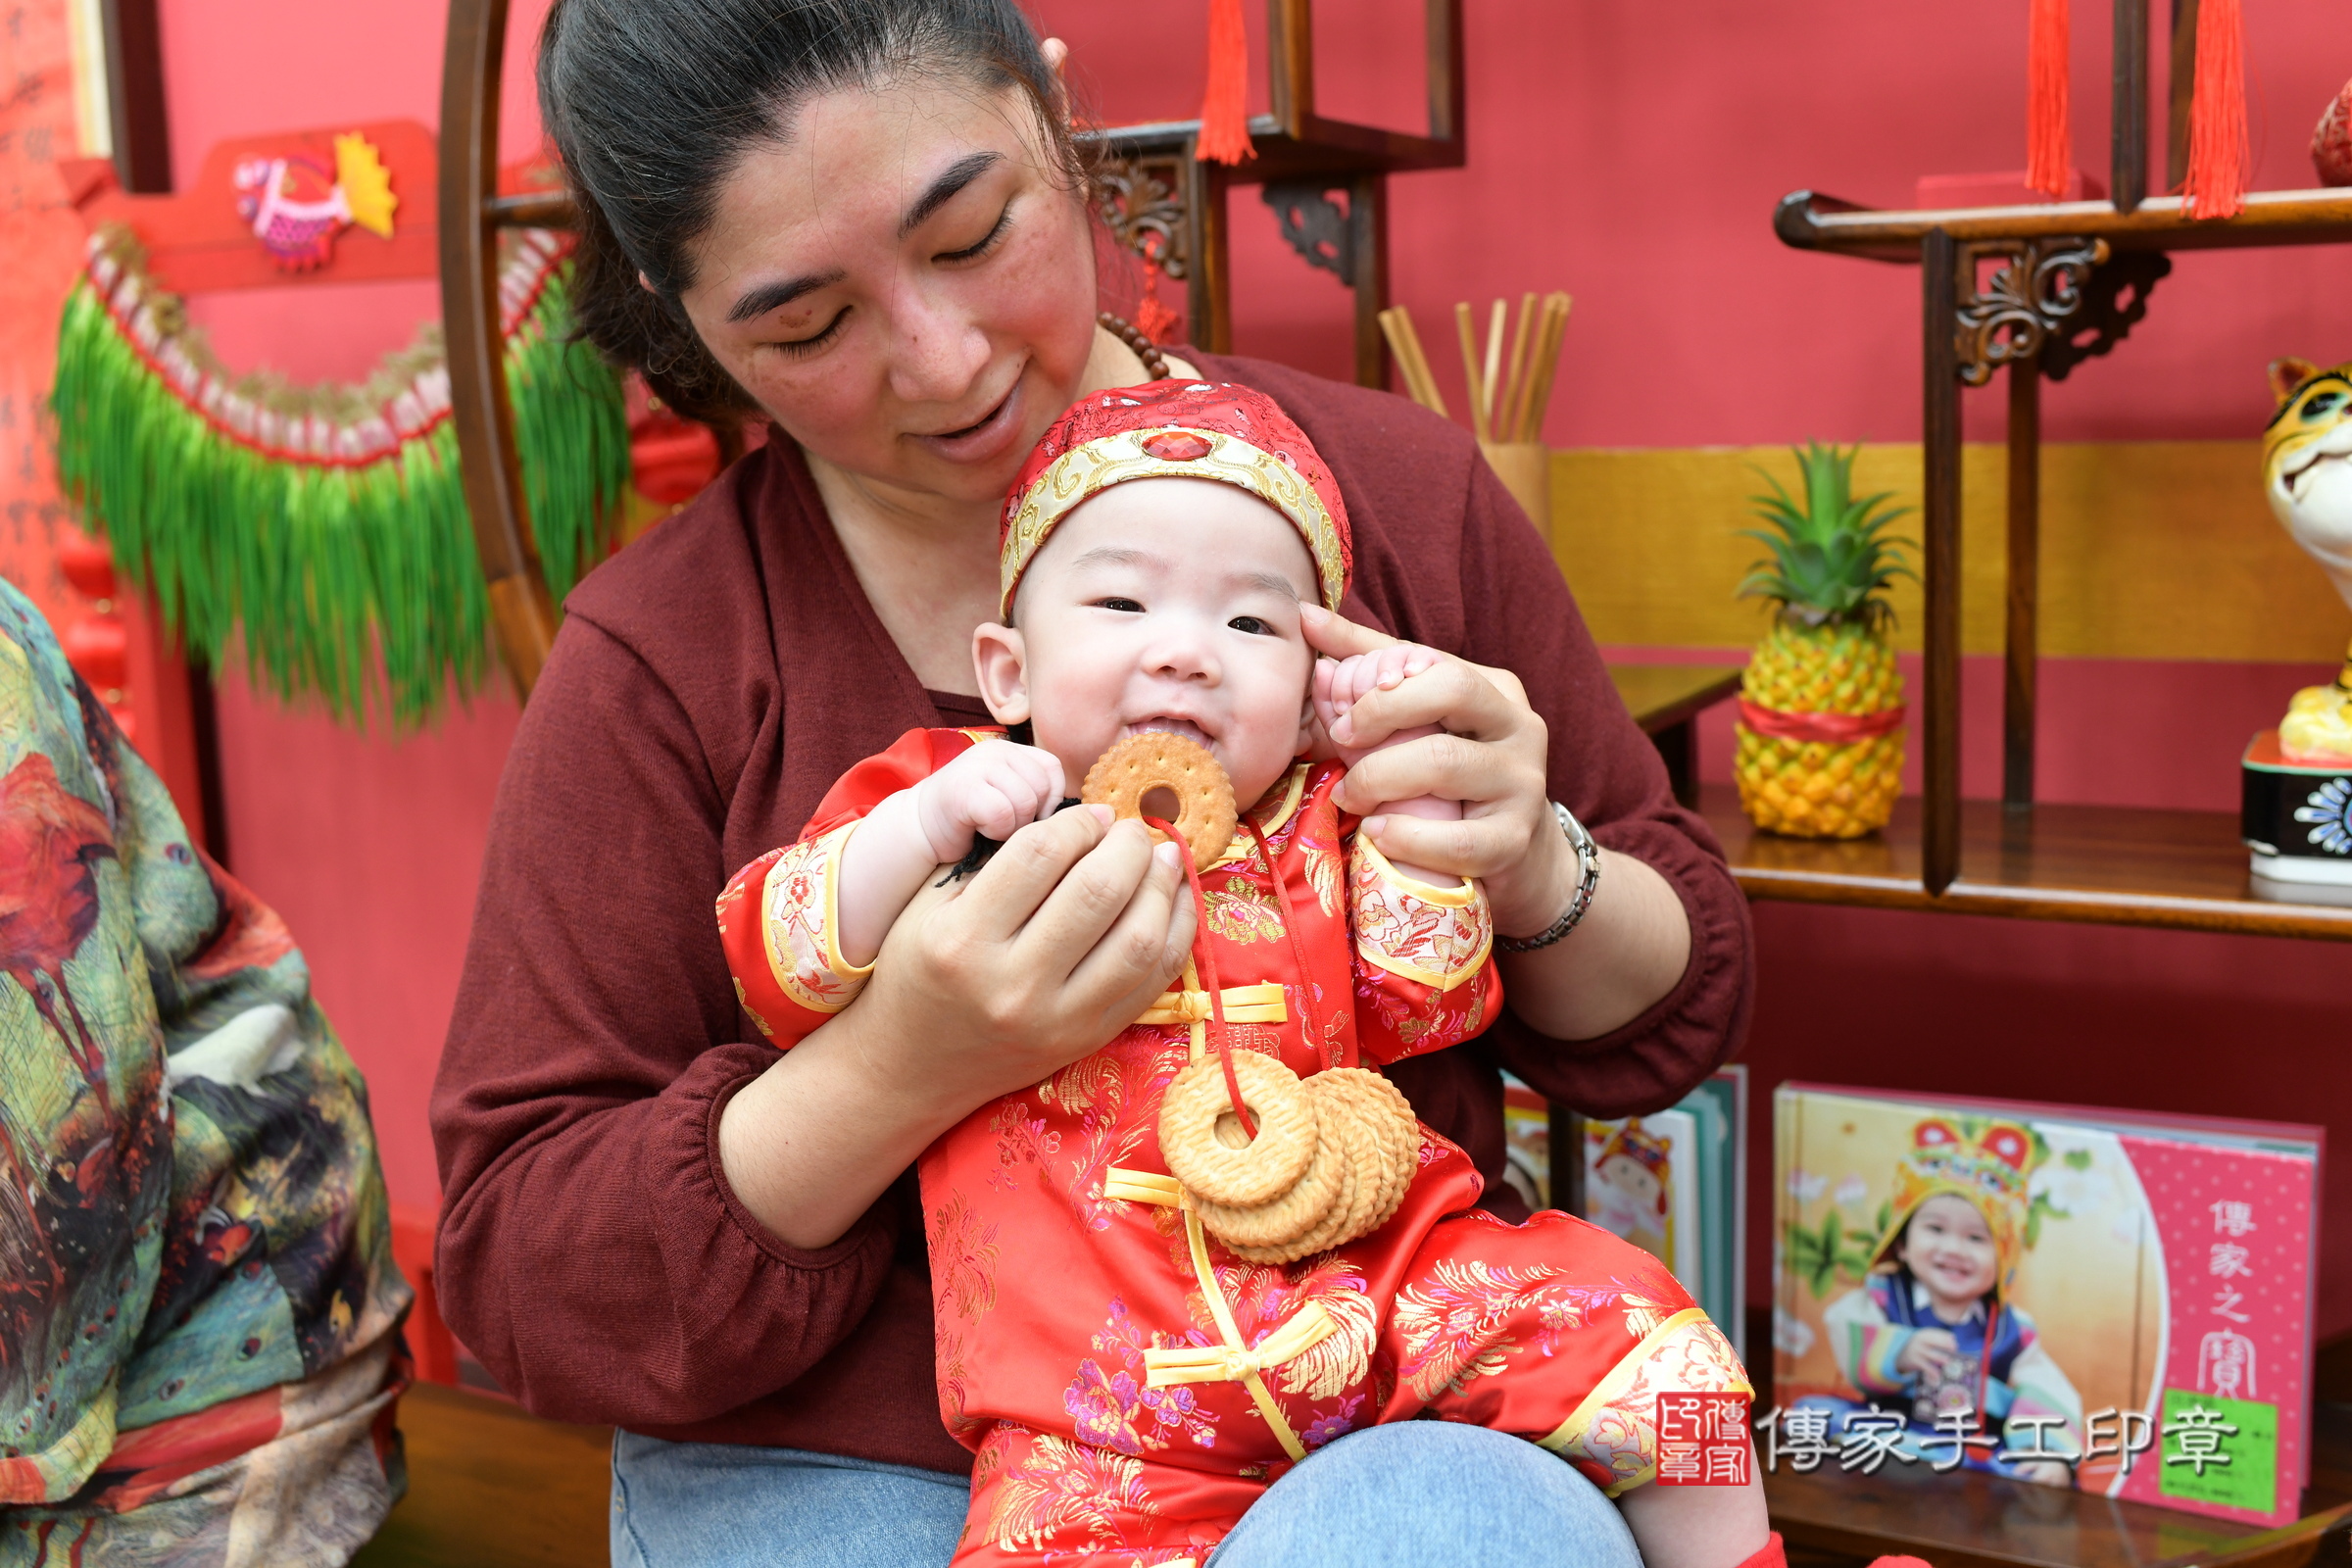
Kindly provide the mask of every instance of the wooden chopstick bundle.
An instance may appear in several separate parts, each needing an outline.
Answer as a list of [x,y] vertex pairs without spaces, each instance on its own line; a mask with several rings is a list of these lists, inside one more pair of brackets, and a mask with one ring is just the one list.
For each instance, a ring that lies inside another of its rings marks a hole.
[[1566,323],[1573,302],[1568,293],[1556,291],[1546,297],[1535,354],[1525,368],[1525,379],[1518,392],[1518,415],[1510,439],[1525,442],[1539,439],[1554,380]]
[[[1529,345],[1530,329],[1535,317],[1536,295],[1531,291],[1523,296],[1504,384],[1511,390],[1504,403],[1504,427],[1516,430],[1519,425],[1525,400],[1522,378]],[[1497,300],[1496,310],[1501,311],[1501,302]]]
[[1474,433],[1478,441],[1485,444],[1492,439],[1489,412],[1492,404],[1492,387],[1482,378],[1478,358],[1472,309],[1468,302],[1460,302],[1454,307]]
[[1402,306],[1381,312],[1378,318],[1410,395],[1419,404],[1442,417],[1449,417],[1446,406],[1439,391],[1409,314]]
[[1507,303],[1497,299],[1492,309],[1482,364],[1474,326],[1473,309],[1466,301],[1455,305],[1455,318],[1475,436],[1486,444],[1529,443],[1540,439],[1572,298],[1557,291],[1545,297],[1540,314],[1534,293],[1524,295],[1506,371],[1502,363],[1502,347],[1508,316]]
[[[1456,303],[1455,319],[1474,434],[1488,445],[1538,442],[1553,386],[1572,297],[1556,290],[1543,299],[1540,311],[1535,293],[1523,294],[1516,328],[1510,331],[1507,302],[1497,299],[1492,308],[1482,356],[1470,303]],[[1410,397],[1443,417],[1449,415],[1408,312],[1401,306],[1381,312],[1379,319]],[[1511,339],[1507,364],[1502,353],[1506,335]]]

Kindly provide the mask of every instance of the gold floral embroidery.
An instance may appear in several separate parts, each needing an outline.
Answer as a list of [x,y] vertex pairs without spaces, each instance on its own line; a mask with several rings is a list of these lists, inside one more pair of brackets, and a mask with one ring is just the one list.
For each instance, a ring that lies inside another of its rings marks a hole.
[[1396,1296],[1394,1320],[1405,1348],[1399,1371],[1415,1394],[1427,1402],[1446,1391],[1458,1393],[1474,1379],[1502,1371],[1517,1343],[1503,1333],[1525,1297],[1561,1272],[1545,1265],[1517,1269],[1472,1260],[1441,1259],[1428,1276],[1407,1284]]
[[833,944],[837,921],[835,894],[840,853],[856,826],[854,822],[824,836],[783,850],[767,873],[761,895],[763,946],[772,976],[789,999],[811,1011],[830,1014],[844,1009],[859,991],[873,967],[849,965]]
[[1330,789],[1319,788],[1311,801],[1298,813],[1293,830],[1299,848],[1301,870],[1324,915],[1337,915],[1341,908],[1343,872],[1337,808]]
[[1337,1330],[1282,1366],[1279,1374],[1284,1392],[1300,1394],[1311,1400],[1335,1396],[1366,1381],[1377,1333],[1378,1309],[1367,1291],[1360,1269],[1334,1259],[1307,1272],[1298,1281],[1297,1309],[1303,1310],[1308,1303],[1318,1303],[1337,1326]]
[[927,1241],[931,1263],[938,1278],[935,1301],[949,1310],[935,1312],[935,1360],[943,1421],[952,1433],[968,1433],[983,1424],[965,1415],[969,1371],[965,1358],[965,1328],[996,1305],[995,1276],[1000,1256],[997,1225],[985,1223],[959,1193],[953,1191],[932,1216]]
[[1050,1434],[1029,1433],[1029,1453],[999,1483],[988,1529],[1001,1549],[1041,1547],[1054,1538],[1107,1545],[1119,1543],[1122,1521],[1158,1516],[1160,1510],[1143,1483],[1144,1465],[1134,1457]]
[[934,1299],[948,1303],[959,1318],[971,1320],[996,1306],[994,1280],[1000,1256],[997,1225],[985,1222],[959,1192],[951,1191],[948,1200],[935,1211],[928,1243],[932,1268],[941,1278]]
[[1252,886],[1245,877],[1230,877],[1221,888],[1204,890],[1207,908],[1206,923],[1209,931],[1237,945],[1283,940],[1283,915],[1269,895]]
[[1174,1029],[1131,1028],[1101,1051],[1061,1070],[1039,1088],[1043,1104],[1079,1117],[1079,1125],[1059,1148],[1070,1155],[1069,1200],[1088,1230],[1101,1230],[1127,1207],[1125,1201],[1102,1198],[1103,1179],[1112,1166],[1127,1163],[1152,1128],[1152,1118],[1128,1114],[1129,1105],[1146,1103],[1168,1084],[1185,1063],[1188,1054],[1184,1033]]
[[1373,966],[1446,993],[1478,974],[1492,950],[1492,916],[1482,891],[1467,881],[1458,889],[1438,889],[1401,877],[1368,839],[1358,836],[1351,851],[1349,868],[1350,916],[1359,956]]
[[763,1038],[773,1038],[773,1027],[752,1007],[741,978],[730,976],[740,1007],[760,1031]]
[[1617,1479],[1604,1489],[1611,1497],[1651,1479],[1655,1473],[1654,1410],[1660,1394],[1695,1392],[1754,1392],[1729,1342],[1698,1308],[1689,1308],[1666,1317],[1620,1361],[1559,1429],[1541,1441],[1543,1446],[1602,1469]]

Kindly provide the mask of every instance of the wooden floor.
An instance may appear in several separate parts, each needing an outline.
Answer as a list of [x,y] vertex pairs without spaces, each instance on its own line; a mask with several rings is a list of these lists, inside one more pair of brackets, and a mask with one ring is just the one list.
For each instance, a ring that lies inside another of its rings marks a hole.
[[377,1538],[353,1558],[355,1568],[532,1568],[538,1565],[594,1568],[609,1561],[610,1430],[540,1421],[503,1399],[432,1384],[416,1384],[401,1397],[400,1414],[409,1469],[409,1494],[396,1505]]

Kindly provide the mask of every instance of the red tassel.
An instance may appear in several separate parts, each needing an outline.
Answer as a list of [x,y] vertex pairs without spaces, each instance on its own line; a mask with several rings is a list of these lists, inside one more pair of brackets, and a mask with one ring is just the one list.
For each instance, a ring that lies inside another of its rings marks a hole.
[[1248,42],[1242,0],[1208,0],[1207,74],[1200,113],[1200,128],[1197,143],[1197,158],[1233,165],[1255,156],[1247,126]]
[[2240,0],[2202,0],[2197,21],[2189,161],[2183,190],[2190,216],[2200,219],[2229,218],[2243,212],[2250,164],[2244,95],[2242,18]]
[[2063,197],[2073,169],[2069,93],[2070,22],[2068,0],[2030,0],[2029,28],[2028,187],[2055,197]]

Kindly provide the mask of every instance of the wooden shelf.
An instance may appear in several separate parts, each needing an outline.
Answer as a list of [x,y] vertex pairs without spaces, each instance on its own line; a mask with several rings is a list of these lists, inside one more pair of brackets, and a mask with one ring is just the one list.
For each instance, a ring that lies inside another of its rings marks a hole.
[[2182,197],[2154,197],[2126,212],[2105,200],[1987,208],[1904,211],[1875,210],[1808,190],[1785,196],[1774,215],[1775,233],[1790,247],[1904,263],[1919,263],[1923,239],[1938,229],[1958,242],[2067,237],[2105,240],[2114,251],[2165,251],[2352,242],[2352,189],[2249,192],[2243,213],[2229,219],[2199,220],[2188,215]]
[[1607,667],[1615,688],[1639,726],[1652,737],[1690,720],[1700,711],[1732,696],[1739,688],[1742,667],[1707,664],[1657,664],[1612,663]]
[[1975,1473],[1940,1475],[1891,1462],[1870,1476],[1827,1467],[1802,1475],[1787,1470],[1765,1477],[1773,1523],[1793,1550],[1863,1559],[1885,1552],[1922,1556],[1938,1568],[2298,1568],[2313,1557],[2323,1538],[2352,1522],[2352,1505],[2336,1484],[2352,1453],[2352,1407],[2323,1404],[2316,1406],[2314,1483],[2305,1495],[2305,1517],[2286,1527],[2269,1529]]
[[2014,811],[1987,800],[1961,803],[1959,874],[1941,894],[1931,895],[1924,885],[1920,801],[1906,796],[1885,832],[1855,841],[1799,840],[1761,832],[1740,811],[1733,786],[1701,787],[1699,809],[1722,841],[1734,872],[1750,898],[2352,941],[2352,908],[2260,901],[2251,896],[2245,850],[2234,814],[2047,804]]
[[[1803,1476],[1788,1469],[1764,1478],[1773,1523],[1788,1543],[1791,1568],[1858,1568],[1880,1554],[1915,1554],[1941,1568],[2296,1568],[2312,1560],[2323,1539],[2352,1525],[2352,1407],[2338,1396],[2352,1392],[2352,1337],[2340,1336],[2316,1348],[2311,1474],[2298,1522],[2274,1530],[1974,1473],[1943,1475],[1887,1463],[1876,1476],[1821,1468]],[[1749,1309],[1750,1343],[1769,1343],[1770,1308]],[[1772,1404],[1769,1367],[1757,1367],[1758,1405]]]

